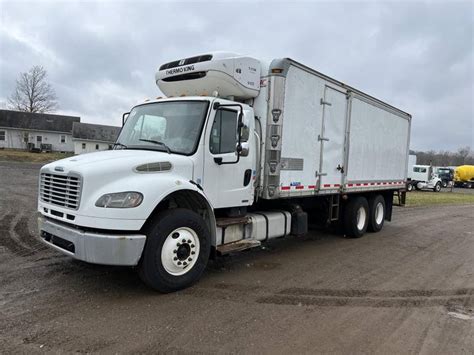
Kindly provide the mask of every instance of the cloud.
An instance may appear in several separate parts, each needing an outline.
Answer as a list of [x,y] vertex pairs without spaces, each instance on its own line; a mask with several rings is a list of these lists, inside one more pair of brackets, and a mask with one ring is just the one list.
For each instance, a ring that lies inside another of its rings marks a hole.
[[413,114],[411,148],[416,150],[447,149],[454,150],[463,145],[473,145],[473,99],[473,2],[366,2],[292,2],[281,3],[232,1],[218,2],[0,2],[0,101],[4,101],[13,89],[17,74],[39,63],[46,68],[60,100],[61,112],[80,115],[83,121],[119,125],[122,114],[139,100],[160,95],[154,81],[154,71],[164,62],[212,50],[224,50],[247,54],[267,60],[279,57],[290,57]]

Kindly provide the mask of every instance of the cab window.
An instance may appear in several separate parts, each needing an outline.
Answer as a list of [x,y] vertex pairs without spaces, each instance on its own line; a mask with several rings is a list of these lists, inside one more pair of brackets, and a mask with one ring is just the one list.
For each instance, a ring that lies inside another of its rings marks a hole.
[[219,109],[216,113],[211,130],[210,139],[210,149],[211,153],[216,154],[230,153],[235,152],[238,139],[237,127],[238,113],[231,110]]

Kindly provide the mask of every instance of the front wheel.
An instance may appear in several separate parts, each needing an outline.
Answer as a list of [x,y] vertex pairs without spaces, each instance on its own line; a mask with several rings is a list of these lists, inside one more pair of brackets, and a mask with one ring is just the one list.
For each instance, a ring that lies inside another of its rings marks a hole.
[[441,183],[439,182],[438,181],[433,189],[434,192],[440,192],[441,190]]
[[149,286],[160,292],[166,293],[176,291],[190,286],[200,278],[206,267],[209,257],[211,240],[210,233],[203,219],[195,212],[180,208],[166,211],[157,217],[148,229],[146,246],[139,267],[139,276]]
[[442,187],[444,188],[448,187],[448,182],[446,181],[442,181]]
[[346,234],[350,237],[354,238],[358,238],[363,236],[367,229],[369,218],[369,206],[366,198],[362,196],[353,198],[349,201],[344,211],[344,226]]
[[407,183],[407,191],[410,192],[413,190],[413,186],[410,182],[408,185]]

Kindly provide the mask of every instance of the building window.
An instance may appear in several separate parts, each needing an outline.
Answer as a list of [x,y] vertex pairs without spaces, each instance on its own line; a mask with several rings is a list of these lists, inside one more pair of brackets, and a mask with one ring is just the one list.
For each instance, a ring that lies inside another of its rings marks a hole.
[[42,138],[44,137],[40,136],[36,136],[36,142],[38,143],[42,143]]
[[66,135],[61,135],[60,138],[60,143],[66,143]]
[[113,145],[109,144],[108,147],[109,150],[112,150],[113,149]]
[[82,148],[83,150],[86,149],[86,143],[82,143]]
[[5,141],[6,139],[6,131],[2,130],[0,130],[0,141]]
[[95,149],[98,150],[99,150],[99,144],[96,144]]

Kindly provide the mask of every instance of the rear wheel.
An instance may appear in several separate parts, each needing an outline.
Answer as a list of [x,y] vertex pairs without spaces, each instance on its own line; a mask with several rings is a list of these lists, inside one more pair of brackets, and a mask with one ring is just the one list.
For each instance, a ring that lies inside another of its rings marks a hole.
[[368,230],[372,232],[379,232],[383,227],[385,218],[386,210],[385,199],[380,195],[376,195],[369,199],[368,203],[369,205],[369,217]]
[[440,192],[441,190],[441,183],[439,182],[438,181],[433,189],[434,192]]
[[410,192],[413,190],[413,186],[410,182],[408,185],[407,183],[407,191]]
[[442,181],[442,187],[445,188],[448,186],[448,182],[446,181]]
[[173,292],[190,286],[200,278],[207,264],[210,253],[210,244],[211,240],[209,231],[203,219],[195,212],[185,209],[174,209],[163,212],[153,223],[147,232],[147,241],[139,269],[140,278],[149,286],[163,293]]
[[366,198],[362,196],[357,196],[359,197],[355,197],[348,202],[344,211],[344,227],[346,234],[350,237],[354,238],[358,238],[363,236],[367,229],[369,218],[369,208],[368,203]]

